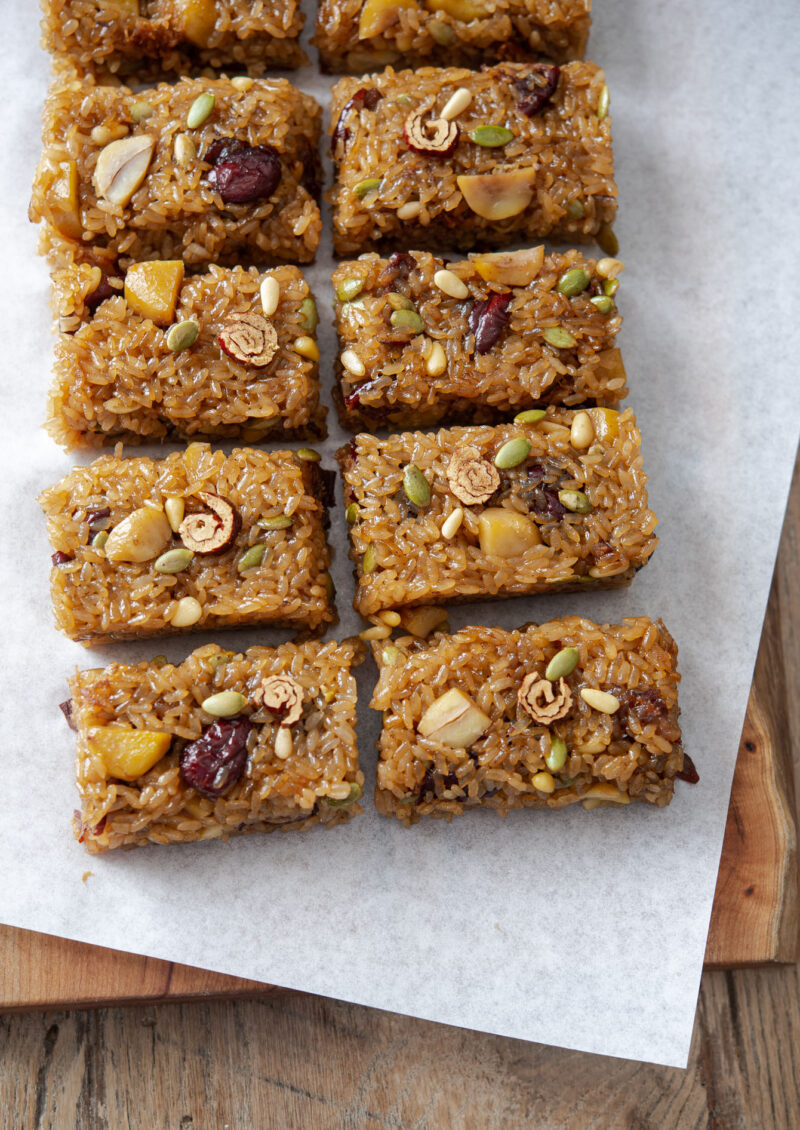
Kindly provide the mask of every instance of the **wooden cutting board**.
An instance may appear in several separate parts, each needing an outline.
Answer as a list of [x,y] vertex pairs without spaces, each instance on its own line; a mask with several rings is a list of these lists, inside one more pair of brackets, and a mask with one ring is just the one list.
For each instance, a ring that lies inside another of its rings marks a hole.
[[[786,720],[786,692],[779,645],[779,608],[774,591],[764,629],[736,770],[706,955],[706,968],[723,968],[794,961],[797,955],[799,912],[795,814],[791,757]],[[215,997],[250,997],[275,991],[268,985],[8,927],[0,927],[0,1010],[77,1007]],[[702,774],[702,754],[696,759]]]

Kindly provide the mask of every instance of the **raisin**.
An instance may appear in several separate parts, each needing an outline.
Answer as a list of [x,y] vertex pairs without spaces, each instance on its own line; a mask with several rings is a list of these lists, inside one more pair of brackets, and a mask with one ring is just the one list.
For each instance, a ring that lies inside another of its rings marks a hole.
[[59,704],[59,708],[62,712],[70,729],[77,732],[77,727],[74,721],[72,699],[70,698]]
[[399,279],[406,280],[416,265],[416,261],[413,256],[405,252],[394,252],[390,257],[378,280],[378,287],[390,289]]
[[634,741],[636,736],[632,731],[630,723],[631,717],[636,717],[641,727],[657,723],[657,734],[674,743],[680,739],[680,731],[677,725],[670,717],[667,705],[659,691],[654,688],[644,688],[639,690],[624,690],[617,693],[621,706],[615,718],[624,733]]
[[57,567],[64,565],[73,561],[74,555],[58,551],[51,555],[52,564]]
[[695,784],[699,782],[699,774],[690,756],[684,752],[683,757],[684,762],[682,770],[676,774],[677,778],[691,784]]
[[509,318],[508,309],[512,297],[510,293],[504,294],[494,293],[487,299],[475,302],[468,317],[468,325],[475,338],[475,351],[479,354],[485,354],[495,345],[507,327]]
[[233,719],[218,720],[207,728],[199,738],[185,747],[180,756],[180,773],[185,783],[210,799],[216,799],[236,784],[243,774],[247,763],[247,739],[253,726],[248,718],[241,717]]
[[520,111],[528,117],[534,116],[549,104],[558,86],[560,71],[558,66],[549,66],[545,64],[534,64],[529,74],[515,80],[513,84],[521,99],[518,104]]
[[110,298],[118,295],[120,293],[113,289],[110,284],[106,275],[103,273],[99,285],[91,292],[84,297],[84,305],[93,316],[101,303]]
[[89,526],[90,533],[94,535],[102,530],[106,529],[108,524],[106,520],[110,517],[111,511],[109,507],[105,507],[90,509],[85,512],[85,519]]
[[383,95],[375,88],[361,88],[350,98],[341,111],[331,138],[331,152],[334,157],[339,143],[345,144],[349,138],[351,132],[344,124],[345,119],[351,110],[363,108],[373,112]]
[[280,182],[282,171],[278,152],[270,145],[251,146],[234,138],[219,138],[214,141],[205,155],[205,160],[214,166],[207,175],[208,182],[217,190],[225,203],[234,204],[248,203],[271,196]]

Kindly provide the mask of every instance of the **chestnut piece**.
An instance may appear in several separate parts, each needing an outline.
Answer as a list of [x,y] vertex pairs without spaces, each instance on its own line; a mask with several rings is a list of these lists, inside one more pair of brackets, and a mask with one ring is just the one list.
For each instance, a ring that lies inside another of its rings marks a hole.
[[232,545],[241,527],[241,518],[230,500],[209,492],[198,492],[197,497],[208,509],[211,513],[199,512],[188,514],[179,526],[178,534],[185,547],[195,553],[210,556],[220,555]]

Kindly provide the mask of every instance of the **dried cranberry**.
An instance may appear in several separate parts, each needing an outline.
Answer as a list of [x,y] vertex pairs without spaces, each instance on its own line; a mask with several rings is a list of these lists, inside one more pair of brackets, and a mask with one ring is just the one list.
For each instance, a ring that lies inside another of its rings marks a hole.
[[77,731],[73,716],[73,707],[72,700],[71,698],[59,704],[59,708],[62,712],[70,729]]
[[100,304],[109,298],[116,296],[119,292],[114,290],[111,286],[106,275],[103,273],[100,283],[95,289],[84,297],[84,305],[93,316]]
[[73,561],[74,555],[58,551],[51,555],[52,564],[57,567],[64,565]]
[[550,102],[557,88],[561,69],[557,65],[534,64],[529,74],[515,80],[513,84],[521,98],[519,105],[520,111],[529,117],[535,116]]
[[244,204],[268,197],[273,194],[281,180],[281,166],[278,152],[270,145],[251,146],[234,138],[224,138],[214,141],[206,154],[205,159],[214,166],[207,175],[208,181],[219,193],[226,204]]
[[373,112],[383,96],[380,91],[375,88],[361,88],[349,100],[341,111],[331,138],[331,152],[334,156],[339,142],[346,143],[350,135],[349,129],[344,125],[344,121],[351,110],[363,108]]
[[684,752],[683,757],[683,769],[676,774],[677,778],[691,784],[695,784],[699,782],[699,774],[690,756]]
[[216,799],[237,783],[243,774],[247,763],[247,739],[253,725],[248,718],[241,717],[234,719],[219,720],[208,727],[199,738],[185,747],[180,756],[180,773],[185,783],[210,799]]
[[488,299],[475,302],[468,317],[469,330],[474,334],[475,350],[478,354],[485,354],[495,345],[507,327],[509,318],[508,309],[512,297],[510,293],[503,294],[493,293]]

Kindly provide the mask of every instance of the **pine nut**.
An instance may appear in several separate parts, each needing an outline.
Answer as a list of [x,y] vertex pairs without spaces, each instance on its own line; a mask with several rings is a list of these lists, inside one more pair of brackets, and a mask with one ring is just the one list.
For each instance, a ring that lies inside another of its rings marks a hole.
[[447,369],[447,361],[445,351],[441,344],[437,341],[432,343],[429,355],[426,361],[426,371],[429,376],[439,376]]
[[231,85],[237,90],[241,92],[247,92],[252,88],[254,80],[247,76],[236,76],[231,79]]
[[271,317],[275,312],[279,303],[280,293],[280,287],[277,280],[274,276],[268,275],[263,280],[260,287],[260,296],[262,308],[262,313],[267,317]]
[[464,517],[464,513],[463,508],[459,507],[453,510],[444,522],[441,528],[441,535],[446,539],[451,539],[456,533],[462,524]]
[[340,359],[342,365],[350,374],[359,377],[363,377],[366,371],[364,364],[354,350],[349,349],[342,352]]
[[578,450],[582,450],[588,448],[595,438],[595,432],[590,416],[584,411],[580,411],[574,416],[571,427],[570,434],[570,441],[572,446]]
[[555,782],[552,774],[546,771],[542,771],[535,774],[531,779],[532,786],[540,791],[547,793],[552,793],[555,788]]
[[172,497],[166,499],[164,506],[165,513],[171,529],[176,534],[183,520],[185,510],[185,503],[183,497]]
[[201,605],[197,599],[191,596],[187,596],[180,599],[170,619],[171,624],[177,628],[188,627],[193,625],[199,621],[202,615],[203,610]]
[[308,336],[301,336],[294,341],[294,348],[297,353],[311,360],[319,362],[320,358],[320,354],[318,346],[315,340]]
[[379,613],[378,615],[380,620],[385,624],[391,627],[396,627],[400,625],[401,621],[400,615],[396,611],[388,610]]
[[397,217],[402,220],[408,220],[416,218],[420,214],[422,206],[419,201],[411,201],[402,205],[397,211]]
[[193,140],[185,134],[178,134],[175,138],[173,149],[174,153],[174,158],[177,164],[182,167],[187,167],[196,156],[196,147]]
[[438,117],[448,121],[452,120],[462,113],[470,104],[472,100],[472,93],[466,88],[463,87],[456,90],[447,102]]
[[625,268],[625,263],[615,258],[607,257],[599,260],[597,264],[597,272],[602,278],[615,279]]
[[580,693],[583,700],[592,708],[602,713],[610,715],[616,713],[620,706],[620,702],[618,698],[612,694],[593,688],[582,688]]
[[359,633],[360,638],[366,642],[382,640],[389,638],[391,634],[391,628],[387,625],[376,625]]
[[441,269],[435,272],[433,281],[437,287],[449,296],[458,299],[463,299],[469,297],[469,289],[461,279],[453,272],[447,269]]
[[279,759],[284,760],[291,756],[293,749],[293,744],[291,732],[287,727],[281,726],[278,730],[275,741],[275,754]]

